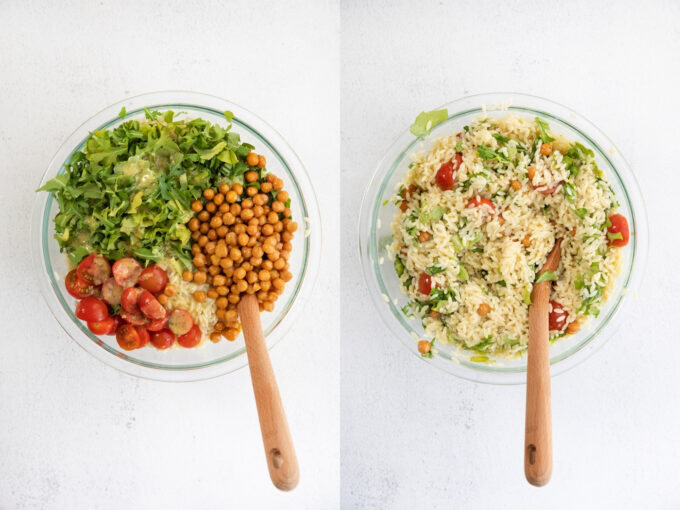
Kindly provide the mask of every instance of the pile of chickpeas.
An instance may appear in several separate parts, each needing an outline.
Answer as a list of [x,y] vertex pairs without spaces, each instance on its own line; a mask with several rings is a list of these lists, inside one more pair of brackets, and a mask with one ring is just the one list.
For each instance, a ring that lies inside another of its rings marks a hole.
[[273,311],[275,302],[292,276],[289,270],[289,260],[292,248],[291,242],[298,225],[291,218],[291,212],[287,204],[290,195],[283,189],[284,181],[272,174],[265,175],[265,157],[251,152],[245,160],[252,169],[244,174],[245,185],[223,183],[216,189],[204,189],[203,194],[204,201],[196,200],[190,205],[196,214],[187,224],[192,233],[192,249],[195,272],[185,271],[182,276],[185,281],[192,281],[198,284],[206,283],[210,285],[208,292],[196,291],[193,296],[196,301],[203,302],[209,298],[215,300],[217,320],[210,335],[212,342],[219,342],[223,336],[233,342],[241,330],[237,307],[242,295],[255,293],[261,311]]

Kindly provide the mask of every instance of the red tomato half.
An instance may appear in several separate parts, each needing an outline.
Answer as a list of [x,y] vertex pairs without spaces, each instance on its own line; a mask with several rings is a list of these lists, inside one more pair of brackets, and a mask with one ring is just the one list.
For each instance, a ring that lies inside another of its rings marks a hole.
[[168,321],[168,316],[166,316],[160,319],[153,320],[146,326],[148,331],[152,332],[156,332],[166,328]]
[[565,329],[567,322],[568,312],[564,309],[562,305],[555,301],[550,301],[551,309],[548,319],[549,325],[549,330],[554,331],[561,331]]
[[162,292],[165,289],[168,279],[166,271],[156,264],[153,264],[143,270],[140,275],[138,281],[139,286],[155,294]]
[[121,286],[117,284],[114,278],[109,278],[102,283],[101,293],[102,299],[111,305],[120,305],[123,291],[124,290]]
[[141,340],[139,331],[133,326],[129,324],[125,324],[119,328],[116,334],[116,339],[120,347],[125,350],[130,351],[141,347]]
[[75,298],[80,299],[90,296],[95,293],[95,287],[77,276],[77,270],[73,269],[68,273],[65,279],[65,286],[68,293]]
[[471,207],[477,207],[486,206],[493,214],[495,211],[495,207],[494,203],[490,200],[486,198],[475,197],[470,199],[467,203],[466,207],[470,208]]
[[139,311],[136,313],[129,312],[123,309],[120,313],[122,319],[129,324],[137,326],[144,326],[148,324],[149,320]]
[[628,223],[625,217],[620,214],[614,214],[609,217],[609,219],[611,226],[607,228],[608,233],[607,234],[609,242],[612,246],[621,247],[627,245],[630,237]]
[[140,343],[139,347],[143,347],[147,345],[148,344],[150,339],[150,335],[146,328],[142,326],[135,326],[135,328],[140,338]]
[[175,334],[168,329],[162,329],[162,330],[151,333],[150,337],[150,341],[153,346],[160,350],[166,349],[172,346],[175,342],[176,338]]
[[429,295],[431,290],[432,285],[431,280],[431,276],[424,272],[422,272],[419,277],[418,284],[418,291],[425,295]]
[[194,323],[192,316],[188,311],[181,309],[175,309],[169,316],[168,326],[171,331],[177,335],[183,335],[189,332],[189,330],[193,327]]
[[94,297],[85,297],[77,304],[75,314],[80,319],[89,322],[95,322],[102,321],[108,317],[108,306],[101,300]]
[[112,269],[114,278],[119,285],[125,288],[133,286],[137,283],[139,277],[142,271],[142,265],[133,258],[123,258],[115,262]]
[[441,165],[435,176],[435,180],[438,186],[444,191],[453,189],[455,182],[455,174],[459,168],[462,162],[462,154],[457,152],[452,160]]
[[120,315],[115,315],[114,317],[113,315],[114,323],[114,327],[110,333],[108,334],[111,335],[115,335],[120,327],[125,324],[125,322]]
[[77,268],[78,276],[84,280],[95,285],[101,285],[111,274],[111,267],[108,261],[102,256],[95,253],[92,253],[80,262]]
[[178,337],[177,341],[179,345],[185,348],[190,348],[194,347],[200,343],[201,337],[201,331],[199,327],[194,324],[190,330],[185,334]]
[[152,293],[144,289],[140,295],[138,305],[143,314],[152,320],[161,319],[167,316],[167,311],[159,301],[154,297]]
[[97,335],[108,335],[115,331],[116,326],[116,322],[114,318],[110,316],[101,321],[93,321],[87,322],[88,329],[93,333]]
[[124,289],[121,295],[121,302],[122,308],[128,312],[135,314],[140,314],[139,304],[139,298],[144,291],[136,287],[129,287]]

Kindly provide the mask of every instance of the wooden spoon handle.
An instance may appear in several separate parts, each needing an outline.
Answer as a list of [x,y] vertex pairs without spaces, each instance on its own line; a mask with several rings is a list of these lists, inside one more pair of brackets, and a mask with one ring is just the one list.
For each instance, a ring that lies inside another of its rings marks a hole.
[[524,459],[525,475],[528,482],[536,486],[543,486],[549,482],[552,471],[552,436],[551,413],[551,394],[548,315],[547,310],[549,305],[550,281],[534,285],[532,296],[532,304],[529,309],[529,324],[530,334],[527,368],[527,380]]
[[299,480],[299,467],[293,443],[266,344],[260,320],[259,307],[255,295],[246,295],[241,300],[238,307],[239,314],[243,328],[248,359],[267,463],[271,479],[274,485],[281,490],[287,491],[295,488]]

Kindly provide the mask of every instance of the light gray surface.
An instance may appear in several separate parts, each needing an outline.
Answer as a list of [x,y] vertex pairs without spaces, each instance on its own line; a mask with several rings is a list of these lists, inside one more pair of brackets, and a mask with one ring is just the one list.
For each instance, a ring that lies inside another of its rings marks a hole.
[[[6,209],[0,218],[4,241],[0,251],[0,314],[3,324],[0,359],[0,508],[109,509],[134,508],[339,508],[339,363],[338,312],[339,62],[339,8],[331,2],[298,2],[295,9],[278,2],[197,2],[79,2],[0,2],[0,113],[0,198]],[[80,123],[105,106],[129,96],[160,89],[189,89],[226,97],[264,117],[296,150],[312,177],[322,209],[324,236],[323,260],[315,291],[290,334],[271,353],[300,462],[301,485],[289,495],[279,492],[269,483],[248,369],[210,381],[184,384],[155,383],[120,374],[84,352],[61,330],[39,294],[29,252],[29,222],[35,187],[57,147]]]
[[[679,397],[676,387],[680,341],[676,324],[680,279],[674,260],[680,241],[675,229],[679,176],[675,158],[679,97],[680,8],[673,2],[560,2],[371,2],[350,1],[342,4],[342,283],[343,287],[341,399],[342,441],[342,507],[362,509],[462,508],[592,509],[679,508],[680,496],[677,474],[680,468]],[[356,223],[362,194],[383,152],[420,111],[430,109],[464,95],[505,90],[536,94],[570,106],[600,127],[618,146],[637,174],[649,210],[651,249],[646,280],[618,336],[582,365],[553,380],[554,473],[550,485],[539,490],[528,486],[523,476],[524,386],[502,387],[473,384],[435,370],[404,349],[376,317],[359,270]]]

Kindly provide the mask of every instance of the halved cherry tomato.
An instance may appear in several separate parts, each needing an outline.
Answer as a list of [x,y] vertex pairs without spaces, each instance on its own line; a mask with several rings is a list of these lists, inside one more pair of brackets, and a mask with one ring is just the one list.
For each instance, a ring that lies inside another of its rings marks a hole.
[[113,317],[110,316],[101,321],[91,321],[87,322],[88,329],[93,333],[97,335],[109,335],[114,330],[116,326],[116,322]]
[[544,185],[540,186],[534,186],[534,184],[530,181],[533,188],[540,193],[545,195],[549,195],[553,194],[562,186],[563,182],[564,181],[559,181],[558,183],[553,186],[548,188]]
[[139,298],[144,291],[142,289],[135,287],[129,287],[124,289],[121,296],[121,304],[123,309],[131,313],[136,314],[140,314],[139,303]]
[[560,331],[564,330],[567,324],[567,318],[569,314],[560,303],[550,300],[551,310],[548,318],[549,326],[549,330],[554,331]]
[[431,280],[431,276],[424,272],[422,272],[419,277],[418,284],[418,288],[419,292],[425,295],[429,295],[431,290],[432,285]]
[[144,289],[140,295],[138,304],[141,311],[149,318],[153,320],[164,318],[167,314],[167,310],[163,306],[153,295],[152,293]]
[[190,348],[194,347],[200,343],[201,337],[201,331],[198,325],[194,324],[190,330],[185,334],[178,337],[177,341],[179,345],[185,348]]
[[166,328],[168,321],[168,317],[166,314],[166,316],[160,319],[153,320],[146,326],[149,331],[154,332],[159,331],[165,328]]
[[65,279],[65,286],[68,293],[75,298],[80,299],[90,296],[94,293],[95,289],[94,285],[90,284],[78,277],[77,270],[73,269],[68,273]]
[[85,297],[77,304],[75,314],[80,319],[89,322],[93,322],[102,321],[108,317],[108,306],[101,300],[94,297]]
[[462,154],[457,152],[452,160],[441,165],[435,176],[435,180],[438,186],[444,191],[453,189],[455,182],[455,174],[459,168],[462,162]]
[[160,350],[166,349],[170,347],[175,343],[176,337],[174,333],[168,329],[163,329],[159,331],[152,332],[150,336],[150,341],[153,346]]
[[117,331],[121,326],[125,324],[125,322],[120,315],[115,315],[114,317],[113,315],[114,322],[114,326],[112,330],[109,334],[110,335],[115,335]]
[[485,206],[490,209],[493,214],[495,211],[495,207],[494,203],[490,200],[486,198],[475,197],[470,199],[467,203],[466,207],[470,208],[471,207],[478,207]]
[[150,338],[150,335],[146,328],[141,326],[135,326],[140,338],[140,343],[139,348],[146,346],[149,342]]
[[116,339],[120,347],[125,350],[130,351],[141,347],[141,340],[139,331],[132,324],[125,324],[119,328],[116,334]]
[[121,286],[125,288],[133,286],[137,283],[139,277],[142,271],[142,265],[133,258],[124,258],[117,261],[113,264],[113,276],[116,282]]
[[129,324],[137,326],[144,326],[148,324],[149,320],[139,311],[136,313],[129,312],[123,309],[120,313],[121,318]]
[[102,256],[95,253],[92,253],[81,261],[77,268],[77,272],[79,277],[88,282],[95,285],[101,285],[111,274],[111,267],[108,261]]
[[622,247],[628,244],[630,236],[627,219],[622,214],[614,214],[609,217],[609,219],[611,226],[607,228],[608,233],[607,235],[610,245],[617,247]]
[[114,278],[109,278],[103,282],[101,290],[102,299],[111,305],[117,305],[121,304],[121,299],[124,288],[117,284]]
[[175,309],[170,315],[168,322],[168,326],[171,331],[177,335],[184,335],[193,327],[194,323],[192,316],[188,311],[181,309]]
[[143,288],[155,294],[157,294],[163,291],[167,284],[168,278],[166,271],[156,264],[153,264],[143,270],[138,279],[138,285]]

